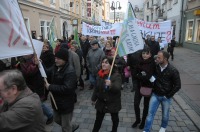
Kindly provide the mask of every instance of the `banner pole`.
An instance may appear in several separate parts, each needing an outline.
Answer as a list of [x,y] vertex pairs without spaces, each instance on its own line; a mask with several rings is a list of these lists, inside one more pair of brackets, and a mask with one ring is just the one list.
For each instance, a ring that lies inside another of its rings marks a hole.
[[[33,45],[32,38],[31,38],[26,25],[25,24],[25,22],[23,21],[26,28],[30,41],[33,49],[34,55],[36,55],[37,60],[39,61],[39,60],[36,53],[35,49]],[[54,98],[51,92],[49,90],[50,94],[50,95],[56,108],[56,111],[58,109]],[[21,12],[23,19],[24,17],[19,5],[19,3],[17,0],[19,8]],[[46,83],[47,83],[47,79],[44,78]]]

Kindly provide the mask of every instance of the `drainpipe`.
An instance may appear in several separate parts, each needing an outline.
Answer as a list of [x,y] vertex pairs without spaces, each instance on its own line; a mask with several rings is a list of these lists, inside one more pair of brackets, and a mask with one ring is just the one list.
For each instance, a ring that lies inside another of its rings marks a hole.
[[181,37],[182,29],[182,25],[183,21],[182,23],[183,19],[183,11],[184,13],[183,8],[184,4],[184,0],[182,0],[181,14],[181,20],[179,34],[179,43],[182,47],[183,45],[183,43],[181,43]]

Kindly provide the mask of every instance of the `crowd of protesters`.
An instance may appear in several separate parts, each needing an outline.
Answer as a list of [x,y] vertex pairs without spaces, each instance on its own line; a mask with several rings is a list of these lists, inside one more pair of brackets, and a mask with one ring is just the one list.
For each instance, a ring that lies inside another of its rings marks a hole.
[[[159,104],[162,104],[162,122],[160,132],[165,132],[168,123],[170,104],[173,96],[181,87],[179,72],[168,61],[170,54],[172,61],[174,58],[173,53],[176,42],[174,37],[168,45],[168,53],[164,50],[164,46],[160,38],[156,38],[148,35],[144,42],[144,48],[134,53],[121,57],[115,53],[119,37],[104,37],[86,36],[79,34],[80,46],[74,39],[73,34],[68,38],[57,39],[54,50],[48,40],[43,40],[40,35],[39,40],[43,42],[43,49],[39,60],[35,55],[29,55],[0,60],[0,131],[8,132],[9,131],[32,132],[44,131],[45,123],[50,124],[54,121],[61,126],[63,132],[74,132],[79,126],[72,121],[74,106],[77,100],[76,90],[86,90],[84,81],[89,80],[90,84],[87,90],[93,90],[91,97],[91,103],[96,107],[96,118],[92,132],[98,132],[100,128],[104,117],[106,113],[110,113],[113,124],[112,132],[117,132],[119,121],[119,112],[121,109],[121,90],[127,87],[130,77],[132,81],[131,92],[135,92],[134,99],[135,121],[132,125],[133,129],[139,124],[139,128],[147,132],[151,130],[153,120]],[[142,95],[140,91],[141,87],[147,87],[152,89],[152,94],[148,96]],[[47,75],[47,79],[43,78],[39,70],[39,61],[42,63]],[[49,94],[52,94],[54,98],[50,98],[53,110],[44,104],[44,101],[47,100]],[[144,98],[144,106],[142,118],[140,116],[140,103],[143,96]],[[115,57],[114,64],[111,72],[112,61]],[[45,122],[43,115],[47,116]],[[82,77],[85,73],[85,78]]]

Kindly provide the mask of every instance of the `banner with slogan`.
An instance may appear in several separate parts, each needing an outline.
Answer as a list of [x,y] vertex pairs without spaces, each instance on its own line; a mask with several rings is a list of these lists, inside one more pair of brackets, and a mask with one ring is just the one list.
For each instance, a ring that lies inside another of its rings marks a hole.
[[105,37],[110,36],[119,36],[121,31],[122,26],[121,25],[123,24],[119,23],[112,24],[97,26],[91,25],[83,22],[82,25],[82,34],[86,35],[99,36]]
[[1,33],[0,38],[0,59],[8,58],[25,55],[32,54],[33,52],[32,46],[31,45],[31,41],[28,35],[29,34],[27,31],[21,11],[19,7],[18,2],[17,0],[1,0],[0,9],[0,29]]
[[137,24],[141,32],[143,37],[146,39],[147,35],[154,36],[155,36],[156,40],[159,37],[161,37],[162,43],[164,43],[165,44],[170,42],[172,38],[172,33],[171,22],[170,20],[161,22],[148,22],[137,19],[136,18]]
[[136,22],[136,19],[134,14],[133,9],[130,3],[128,3],[128,8],[127,12],[125,16],[125,19],[123,23],[122,33],[120,37],[120,40],[118,46],[118,52],[119,56],[122,56],[133,53],[141,49],[143,49],[144,45],[144,41],[143,40],[138,26]]

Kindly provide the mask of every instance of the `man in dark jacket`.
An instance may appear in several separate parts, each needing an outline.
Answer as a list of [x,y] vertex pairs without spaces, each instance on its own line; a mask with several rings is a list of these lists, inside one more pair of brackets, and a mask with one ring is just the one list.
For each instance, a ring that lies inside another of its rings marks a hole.
[[61,125],[62,129],[63,132],[72,132],[72,126],[71,124],[75,100],[75,92],[77,79],[75,70],[74,70],[73,66],[69,65],[68,58],[68,50],[66,49],[60,49],[55,55],[55,66],[49,71],[47,71],[48,77],[50,77],[51,81],[50,84],[46,83],[46,88],[53,94],[57,107],[56,109],[54,102],[52,104],[54,111],[54,121],[60,125]]
[[174,38],[170,41],[172,42],[168,44],[168,48],[167,49],[168,53],[170,53],[171,59],[173,62],[174,56],[173,51],[174,53],[174,48],[176,45],[175,37],[172,37]]
[[156,60],[157,64],[155,74],[155,79],[152,75],[151,81],[156,80],[154,82],[154,90],[150,100],[148,116],[146,119],[146,121],[144,129],[145,132],[149,132],[153,123],[153,120],[158,107],[159,107],[159,104],[162,104],[162,121],[161,128],[159,132],[165,132],[166,128],[168,124],[170,108],[170,106],[172,98],[177,91],[181,88],[181,82],[178,70],[170,64],[168,63],[169,55],[166,51],[159,51]]
[[152,56],[153,58],[156,54],[157,56],[157,54],[160,49],[159,43],[156,41],[155,40],[155,36],[151,36],[151,39],[147,45],[148,45],[151,50]]

